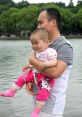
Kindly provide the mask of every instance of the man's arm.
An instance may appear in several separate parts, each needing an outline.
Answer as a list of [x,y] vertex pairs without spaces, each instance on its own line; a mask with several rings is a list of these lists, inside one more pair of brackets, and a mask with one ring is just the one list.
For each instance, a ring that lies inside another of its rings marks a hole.
[[43,69],[43,62],[42,62],[38,60],[36,59],[38,58],[34,58],[36,57],[32,54],[29,60],[30,63],[39,71],[48,76],[56,79],[57,78],[63,73],[67,66],[68,65],[64,62],[59,60],[58,59],[56,67],[47,68]]
[[44,69],[43,74],[45,74],[45,75],[53,78],[56,79],[61,76],[61,75],[64,71],[66,69],[67,65],[65,62],[61,61],[58,60],[56,67],[53,67]]

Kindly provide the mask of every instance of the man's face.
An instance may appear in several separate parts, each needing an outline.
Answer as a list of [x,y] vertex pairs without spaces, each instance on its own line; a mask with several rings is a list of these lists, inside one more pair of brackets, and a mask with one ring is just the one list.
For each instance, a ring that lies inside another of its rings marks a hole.
[[44,12],[41,12],[38,18],[38,27],[36,28],[44,28],[50,32],[51,28],[51,21],[48,21],[48,16],[46,11],[42,11]]

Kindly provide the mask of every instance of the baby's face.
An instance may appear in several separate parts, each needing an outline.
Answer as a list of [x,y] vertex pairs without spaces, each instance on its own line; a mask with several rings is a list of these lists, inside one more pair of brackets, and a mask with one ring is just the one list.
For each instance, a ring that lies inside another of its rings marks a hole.
[[39,38],[41,37],[37,34],[33,34],[30,39],[31,40],[32,48],[35,52],[41,52],[45,50],[48,46],[49,42],[48,43],[48,38],[47,40],[43,40]]

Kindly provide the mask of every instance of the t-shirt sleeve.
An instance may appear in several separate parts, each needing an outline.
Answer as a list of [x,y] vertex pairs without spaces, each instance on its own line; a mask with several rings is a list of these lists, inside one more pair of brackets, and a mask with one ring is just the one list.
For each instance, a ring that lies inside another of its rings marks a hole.
[[57,59],[63,61],[69,65],[72,65],[73,61],[73,49],[71,45],[67,44],[64,44],[58,49],[57,54]]

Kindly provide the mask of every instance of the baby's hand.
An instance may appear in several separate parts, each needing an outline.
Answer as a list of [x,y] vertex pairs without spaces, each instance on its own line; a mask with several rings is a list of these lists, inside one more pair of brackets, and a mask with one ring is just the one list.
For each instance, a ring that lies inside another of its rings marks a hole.
[[29,82],[27,83],[26,84],[26,90],[28,94],[35,96],[37,95],[37,93],[33,93],[33,83]]
[[26,73],[28,73],[30,70],[30,68],[29,68],[24,71]]
[[29,67],[28,65],[27,65],[23,67],[23,72],[24,72],[28,71]]

